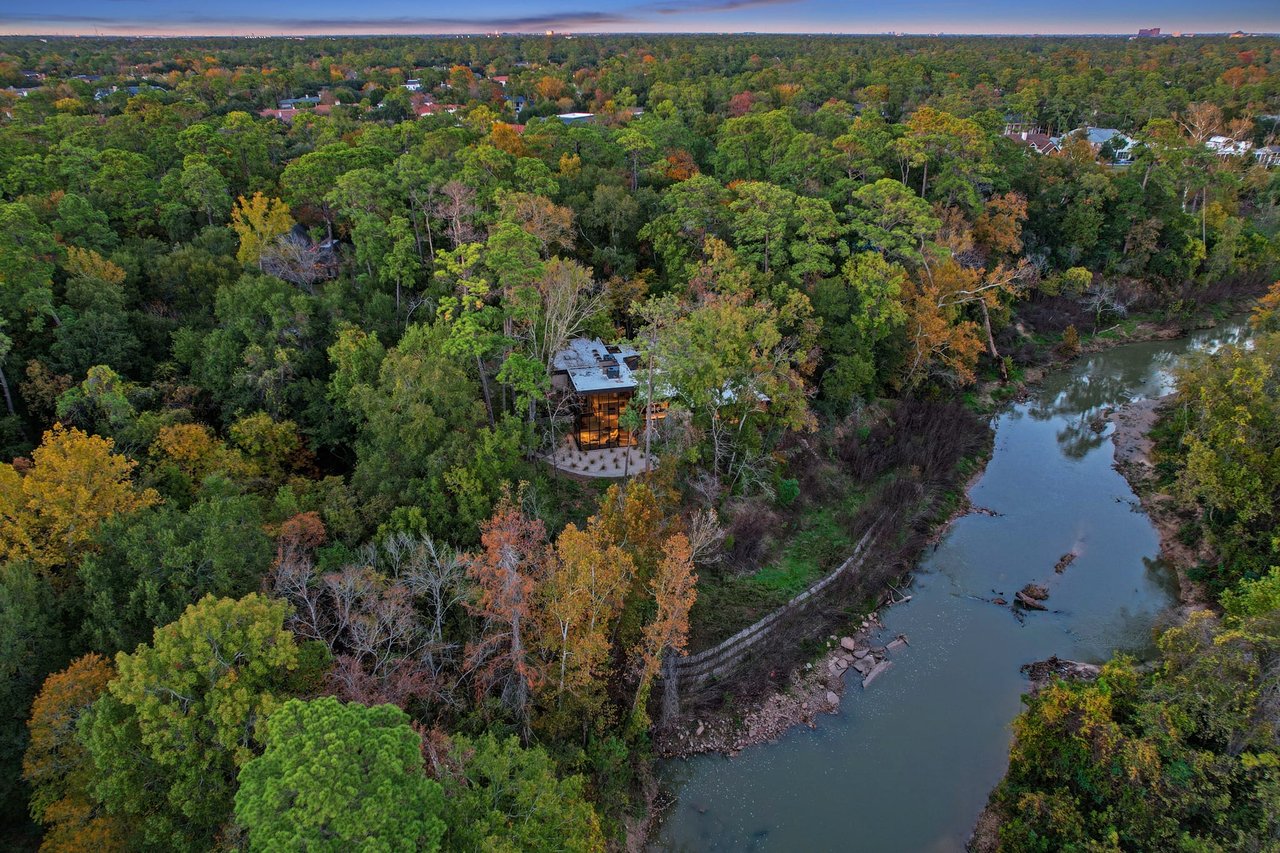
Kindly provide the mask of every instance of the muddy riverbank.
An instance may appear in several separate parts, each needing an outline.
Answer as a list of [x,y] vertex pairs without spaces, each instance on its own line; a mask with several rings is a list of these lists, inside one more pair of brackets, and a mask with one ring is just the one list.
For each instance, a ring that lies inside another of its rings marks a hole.
[[1115,448],[1115,466],[1130,484],[1160,537],[1160,557],[1177,573],[1180,610],[1185,611],[1209,606],[1210,598],[1202,586],[1190,578],[1188,570],[1215,557],[1204,538],[1195,546],[1188,546],[1180,535],[1182,527],[1193,518],[1180,507],[1175,497],[1158,489],[1156,481],[1154,443],[1150,434],[1165,410],[1174,403],[1174,395],[1170,394],[1155,399],[1141,400],[1123,406],[1108,414],[1107,419],[1114,427],[1112,438]]

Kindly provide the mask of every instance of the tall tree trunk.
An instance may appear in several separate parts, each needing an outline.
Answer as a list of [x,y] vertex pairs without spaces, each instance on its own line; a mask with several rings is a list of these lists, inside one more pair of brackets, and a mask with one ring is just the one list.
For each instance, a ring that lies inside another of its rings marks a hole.
[[482,386],[483,395],[490,427],[494,426],[494,415],[489,386],[487,379],[487,373],[484,367],[482,359],[477,354],[476,359],[477,367]]
[[645,415],[645,451],[644,470],[648,473],[651,469],[652,462],[651,447],[653,425],[652,421],[653,409],[653,371],[654,349],[656,345],[656,329],[651,336],[648,358],[646,408]]
[[12,416],[16,414],[7,377],[2,366],[0,366],[0,389],[2,389],[8,413]]
[[997,350],[992,331],[988,307],[984,298],[978,300],[982,310],[984,328],[990,354],[999,366],[1001,372],[1002,380],[1008,382],[1008,372],[1005,364]]

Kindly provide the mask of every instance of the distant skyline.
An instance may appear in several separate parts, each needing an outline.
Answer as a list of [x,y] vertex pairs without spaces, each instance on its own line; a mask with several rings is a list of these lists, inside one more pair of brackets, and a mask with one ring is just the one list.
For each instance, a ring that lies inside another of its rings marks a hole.
[[1280,32],[1280,0],[1175,0],[1121,3],[1093,0],[1039,5],[1013,0],[972,3],[955,0],[880,0],[874,3],[833,0],[493,0],[465,5],[424,0],[293,0],[223,0],[206,6],[186,0],[48,0],[0,10],[0,33],[72,35],[220,35],[538,32],[549,30],[574,33],[633,32],[745,32],[869,33],[886,32],[973,34],[1134,34],[1139,28],[1160,27],[1166,32]]

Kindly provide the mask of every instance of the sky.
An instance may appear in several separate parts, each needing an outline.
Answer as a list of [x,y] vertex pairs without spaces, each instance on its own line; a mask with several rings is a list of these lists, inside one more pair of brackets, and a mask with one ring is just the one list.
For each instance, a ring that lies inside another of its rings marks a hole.
[[1134,33],[1140,27],[1162,27],[1165,32],[1280,32],[1280,0],[1081,0],[1035,3],[1024,0],[661,0],[484,0],[470,3],[413,0],[87,0],[0,0],[0,33],[78,35],[231,35],[526,32],[688,32],[939,33]]

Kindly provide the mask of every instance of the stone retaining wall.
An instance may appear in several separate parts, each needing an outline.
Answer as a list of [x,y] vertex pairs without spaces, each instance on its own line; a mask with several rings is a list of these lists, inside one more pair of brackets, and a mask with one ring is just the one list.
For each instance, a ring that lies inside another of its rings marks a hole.
[[[821,602],[838,587],[838,582],[857,570],[869,556],[878,525],[872,525],[858,541],[851,555],[836,569],[752,625],[740,631],[714,647],[686,657],[670,656],[666,659],[660,677],[663,719],[670,720],[679,710],[680,706],[700,697],[741,673],[760,658],[764,651],[762,644],[784,627],[795,628],[799,617],[807,610]],[[805,632],[817,637],[827,628],[820,620],[814,620]]]

